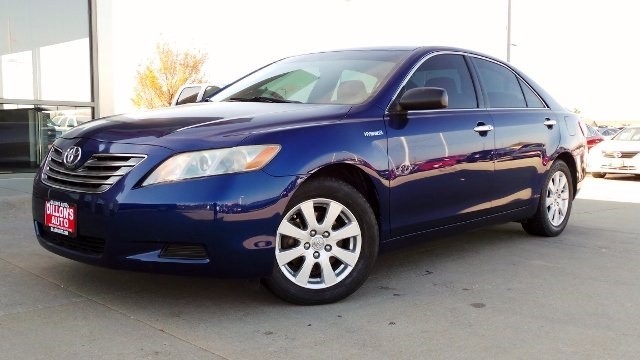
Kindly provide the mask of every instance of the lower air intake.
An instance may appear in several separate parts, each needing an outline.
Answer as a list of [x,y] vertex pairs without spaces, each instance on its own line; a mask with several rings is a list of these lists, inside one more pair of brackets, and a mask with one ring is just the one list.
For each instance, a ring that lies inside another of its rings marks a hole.
[[197,244],[169,244],[163,248],[159,255],[160,258],[179,259],[202,260],[208,259],[208,255],[204,246]]

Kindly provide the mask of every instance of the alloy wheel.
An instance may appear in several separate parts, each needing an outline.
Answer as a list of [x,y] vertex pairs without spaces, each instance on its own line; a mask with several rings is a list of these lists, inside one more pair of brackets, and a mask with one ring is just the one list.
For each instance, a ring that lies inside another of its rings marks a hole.
[[349,209],[337,201],[321,198],[317,198],[302,202],[290,210],[283,219],[277,231],[276,244],[276,260],[283,274],[292,282],[302,287],[310,289],[322,289],[330,287],[340,282],[347,277],[356,265],[359,259],[362,245],[362,234],[357,219]]
[[548,219],[552,225],[559,226],[564,220],[567,215],[567,213],[569,206],[569,199],[570,195],[569,186],[566,176],[562,171],[556,171],[548,183],[546,194],[546,207]]

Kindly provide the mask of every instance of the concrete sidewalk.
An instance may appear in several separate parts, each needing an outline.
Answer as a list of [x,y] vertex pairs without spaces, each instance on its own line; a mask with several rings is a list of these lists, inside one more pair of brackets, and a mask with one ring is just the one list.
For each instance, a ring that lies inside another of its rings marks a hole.
[[17,195],[31,194],[32,189],[32,185],[34,173],[20,173],[8,174],[0,173],[0,198]]

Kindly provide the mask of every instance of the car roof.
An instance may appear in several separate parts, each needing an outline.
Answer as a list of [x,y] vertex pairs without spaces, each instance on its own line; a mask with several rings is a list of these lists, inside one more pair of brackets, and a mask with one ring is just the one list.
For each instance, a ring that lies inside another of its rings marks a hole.
[[[503,60],[487,54],[473,50],[457,47],[438,45],[431,46],[378,46],[354,48],[335,49],[331,50],[312,52],[304,54],[295,54],[286,58],[299,56],[300,55],[327,53],[349,51],[406,51],[415,54],[424,55],[435,52],[458,52],[480,56],[502,63],[508,63]],[[510,64],[508,65],[512,68],[515,68]],[[520,71],[519,75],[523,75]]]
[[435,45],[433,46],[383,46],[363,47],[351,48],[335,49],[323,51],[313,52],[311,53],[339,52],[344,51],[418,51],[427,53],[437,51],[447,51],[462,52],[466,53],[475,54],[486,57],[493,58],[492,56],[468,49],[456,47],[448,46]]

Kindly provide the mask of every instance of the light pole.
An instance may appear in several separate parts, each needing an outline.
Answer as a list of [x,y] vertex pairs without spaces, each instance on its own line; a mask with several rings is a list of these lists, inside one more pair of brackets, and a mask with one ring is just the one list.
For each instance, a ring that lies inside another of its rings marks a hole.
[[508,12],[507,33],[507,62],[510,62],[511,52],[511,0],[508,0]]

